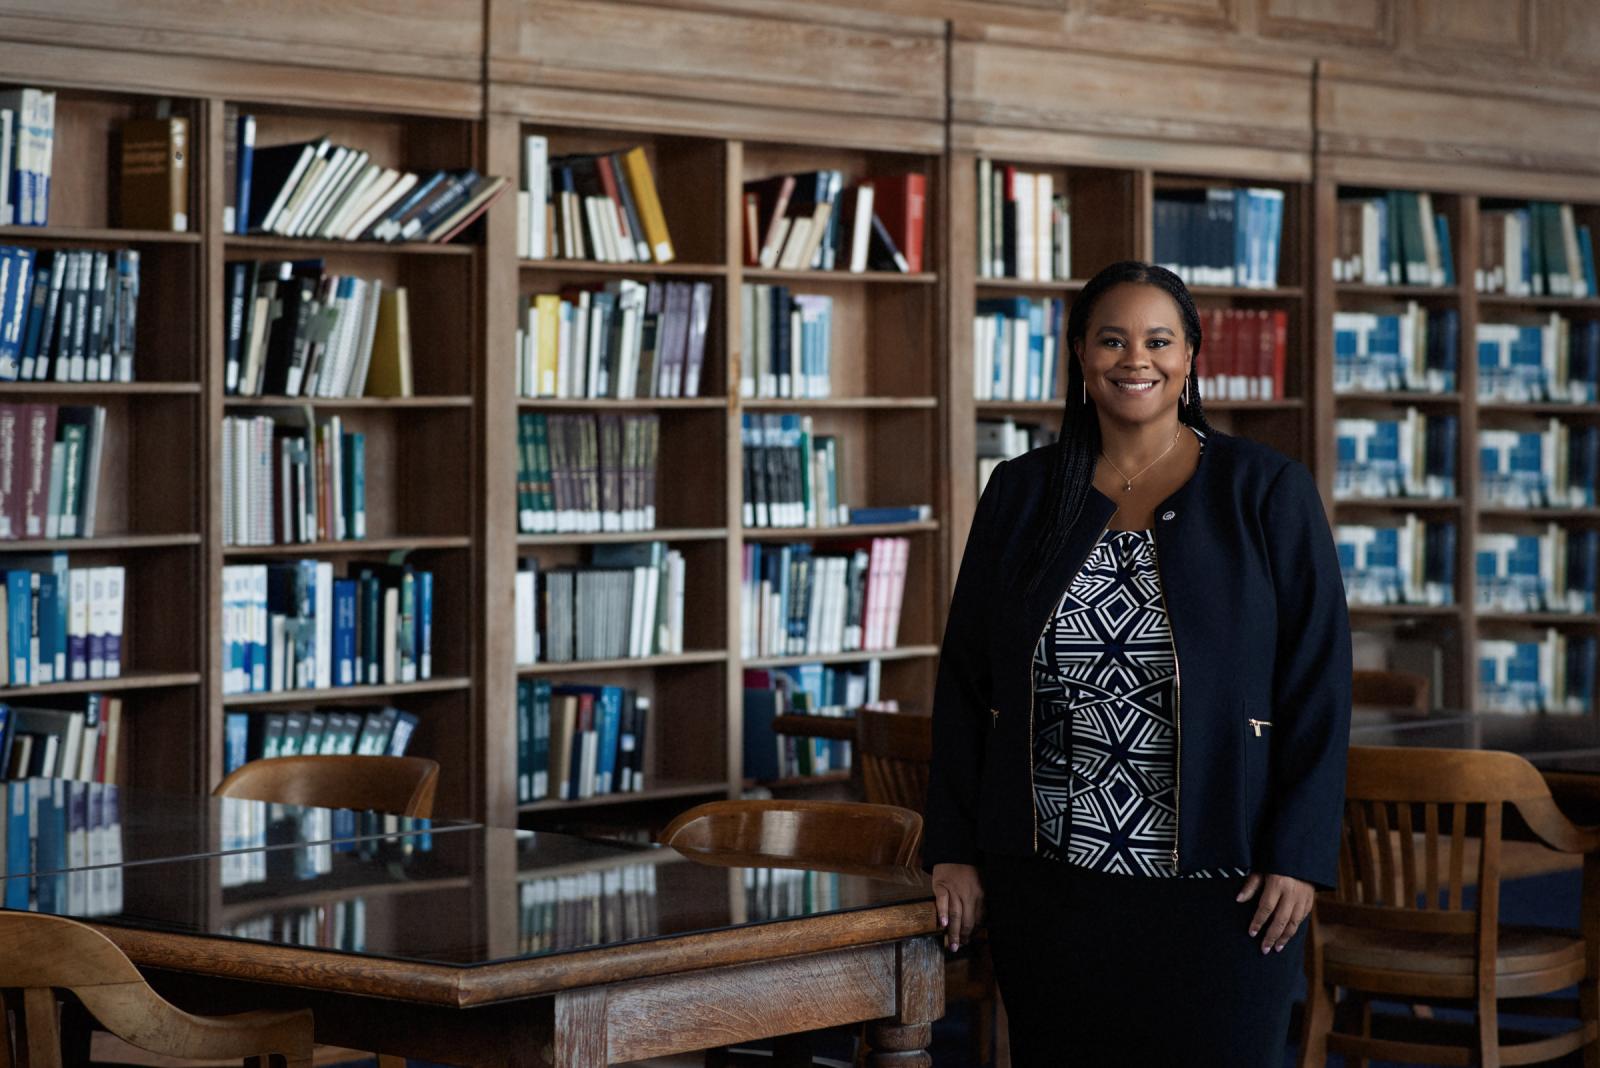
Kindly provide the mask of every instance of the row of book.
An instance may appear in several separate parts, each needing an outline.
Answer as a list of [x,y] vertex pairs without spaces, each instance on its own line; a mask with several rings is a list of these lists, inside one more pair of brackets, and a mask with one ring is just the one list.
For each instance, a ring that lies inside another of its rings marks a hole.
[[1202,189],[1165,189],[1157,192],[1153,205],[1154,262],[1177,273],[1187,284],[1233,286],[1266,290],[1278,286],[1284,212],[1284,193],[1281,189],[1213,187]]
[[812,416],[795,413],[744,414],[741,426],[743,491],[742,521],[746,528],[822,528],[925,521],[931,518],[930,505],[850,507],[843,501],[840,485],[840,444],[834,435],[815,435]]
[[769,269],[796,270],[845,270],[858,273],[869,269],[915,273],[923,271],[927,200],[927,177],[917,172],[874,176],[848,185],[843,171],[822,170],[772,176],[744,182],[742,198],[745,266]]
[[348,577],[337,578],[333,562],[304,560],[292,562],[224,566],[223,571],[223,688],[225,695],[415,682],[432,676],[434,577],[432,572],[416,570],[409,565],[350,562]]
[[33,88],[0,89],[0,225],[47,226],[53,166],[56,100],[55,91]]
[[278,804],[232,797],[219,798],[217,813],[223,853],[216,864],[223,889],[270,881],[311,880],[333,873],[336,855],[351,854],[365,861],[380,860],[389,872],[397,874],[414,863],[417,855],[432,851],[431,822],[427,819],[377,812]]
[[1335,393],[1408,391],[1413,392],[1448,393],[1457,389],[1457,356],[1460,339],[1460,316],[1456,308],[1430,309],[1413,301],[1394,311],[1335,311],[1333,320],[1335,351],[1333,379]]
[[321,259],[295,261],[229,261],[225,277],[226,326],[223,388],[228,395],[251,396],[265,395],[334,398],[369,396],[412,396],[413,390],[409,311],[406,287],[386,287],[381,280],[329,273]]
[[631,688],[552,683],[545,679],[520,679],[517,690],[517,800],[519,804],[550,800],[570,800],[643,791],[645,780],[645,753],[651,699]]
[[831,654],[864,650],[887,650],[896,645],[909,557],[910,539],[902,537],[880,537],[856,543],[832,543],[822,548],[804,542],[775,544],[749,543],[742,548],[741,584],[743,631],[741,642],[745,657]]
[[1478,292],[1525,296],[1585,297],[1600,294],[1596,279],[1595,253],[1591,226],[1577,224],[1572,204],[1530,201],[1517,203],[1490,201],[1482,204],[1479,217],[1480,249],[1474,280]]
[[519,878],[519,951],[526,955],[556,952],[659,935],[656,864],[622,863],[597,870],[564,875]]
[[684,652],[685,557],[661,541],[593,545],[588,548],[588,563],[574,567],[542,567],[536,557],[522,558],[515,580],[515,651],[518,664],[639,658]]
[[367,939],[367,902],[360,896],[326,903],[276,911],[223,925],[222,932],[225,936],[267,942],[274,944],[307,946],[359,953],[365,951]]
[[1332,265],[1334,282],[1379,285],[1444,286],[1456,283],[1449,223],[1446,215],[1435,211],[1428,192],[1340,190],[1336,219],[1336,254]]
[[103,406],[60,406],[45,404],[0,404],[0,540],[89,538],[95,535],[105,447],[107,411]]
[[1065,313],[1064,301],[1059,298],[1014,298],[978,299],[974,319],[974,396],[976,400],[1054,400],[1059,392],[1059,341]]
[[546,414],[521,412],[518,423],[518,529],[524,533],[648,531],[656,526],[656,491],[660,441],[659,413]]
[[984,158],[977,161],[978,227],[978,274],[980,278],[1007,278],[1028,281],[1057,281],[1071,279],[1071,205],[1065,181],[1057,189],[1055,176],[1048,172],[1032,172]]
[[1600,427],[1590,424],[1578,425],[1551,418],[1537,429],[1481,429],[1478,436],[1480,495],[1483,505],[1512,508],[1593,508],[1597,505],[1596,486],[1600,476]]
[[1284,310],[1214,308],[1201,310],[1204,341],[1203,358],[1195,364],[1202,397],[1217,400],[1280,400],[1286,396],[1288,317]]
[[84,707],[29,707],[0,703],[0,779],[22,779],[36,777],[59,778],[102,783],[116,783],[119,779],[122,720],[122,699],[118,696],[94,693],[73,700]]
[[222,430],[223,540],[225,545],[271,545],[328,541],[359,540],[366,537],[365,434],[345,431],[341,415],[300,426],[265,415],[224,417]]
[[1565,402],[1584,405],[1600,400],[1600,319],[1575,322],[1555,313],[1540,322],[1478,323],[1475,336],[1478,373],[1478,399],[1518,402]]
[[1401,498],[1449,499],[1457,494],[1459,417],[1446,413],[1425,413],[1409,405],[1396,416],[1365,418],[1339,418],[1334,421],[1336,456],[1334,495],[1339,500]]
[[371,709],[339,708],[262,712],[228,711],[224,723],[224,774],[230,773],[251,760],[301,755],[405,755],[420,722],[415,714],[391,706]]
[[516,388],[519,396],[565,398],[699,397],[713,303],[713,290],[710,282],[644,282],[621,278],[598,286],[568,286],[559,293],[521,296],[518,307]]
[[521,183],[517,197],[517,256],[528,260],[567,259],[622,263],[671,263],[676,257],[646,149],[637,146],[613,153],[550,156],[548,137],[533,134],[524,136]]
[[742,763],[743,779],[757,783],[813,776],[850,769],[853,759],[852,743],[848,739],[822,738],[777,733],[774,722],[777,716],[797,715],[850,718],[862,707],[893,709],[896,702],[879,700],[881,662],[873,659],[866,664],[836,669],[815,662],[778,669],[746,669],[743,678],[742,710],[743,730]]
[[975,421],[975,453],[977,460],[977,478],[976,493],[980,497],[994,469],[1007,459],[1022,455],[1030,450],[1054,443],[1058,438],[1058,429],[1031,423],[1019,423],[1010,416],[997,419],[980,419]]
[[1540,534],[1480,531],[1474,541],[1474,565],[1476,580],[1476,607],[1483,612],[1523,613],[1536,612],[1586,614],[1595,612],[1597,576],[1600,572],[1600,530],[1571,530],[1552,522]]
[[0,905],[12,910],[81,917],[115,915],[123,911],[123,803],[118,786],[103,783],[34,778],[0,783],[0,874],[13,876],[0,881]]
[[1512,713],[1592,714],[1596,708],[1597,640],[1593,635],[1568,634],[1550,627],[1537,640],[1479,639],[1477,644],[1478,706],[1482,711]]
[[1441,606],[1455,604],[1457,528],[1453,521],[1426,521],[1409,512],[1395,524],[1336,524],[1334,538],[1348,602],[1351,606],[1391,605],[1395,604]]
[[43,251],[18,246],[0,246],[0,381],[133,382],[135,372],[141,256],[136,249]]
[[793,293],[786,285],[746,284],[742,288],[740,391],[742,397],[778,398],[818,398],[831,396],[833,299],[827,295]]
[[66,554],[58,553],[36,563],[14,559],[12,569],[0,572],[0,686],[15,687],[74,681],[117,678],[121,675],[126,575],[123,566],[68,568]]
[[366,150],[335,143],[325,136],[306,141],[272,145],[256,145],[257,116],[234,113],[231,144],[226,147],[224,229],[231,234],[255,233],[328,240],[407,242],[442,242],[451,240],[475,220],[510,184],[504,178],[481,175],[472,168],[418,172],[382,165]]

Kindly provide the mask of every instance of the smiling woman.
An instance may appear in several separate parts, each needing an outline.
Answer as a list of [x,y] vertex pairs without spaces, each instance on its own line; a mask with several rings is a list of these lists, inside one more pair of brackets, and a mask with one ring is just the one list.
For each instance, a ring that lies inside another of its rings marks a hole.
[[1163,268],[1127,261],[1107,267],[1083,288],[1068,319],[1069,379],[1060,442],[1002,464],[992,475],[973,522],[949,614],[934,705],[935,743],[924,855],[952,944],[985,916],[1018,1064],[1101,1064],[1261,1066],[1280,1059],[1313,890],[1333,883],[1351,677],[1348,618],[1330,530],[1308,470],[1265,446],[1213,430],[1204,416],[1195,370],[1203,340],[1199,316],[1184,283]]

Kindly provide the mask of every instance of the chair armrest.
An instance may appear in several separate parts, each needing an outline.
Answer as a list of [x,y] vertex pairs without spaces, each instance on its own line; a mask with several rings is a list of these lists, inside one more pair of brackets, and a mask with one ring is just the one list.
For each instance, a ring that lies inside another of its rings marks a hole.
[[1573,823],[1560,809],[1551,796],[1517,800],[1513,802],[1522,818],[1537,837],[1550,848],[1563,852],[1585,854],[1600,851],[1600,826],[1585,827]]
[[784,714],[773,718],[773,728],[776,734],[793,736],[843,740],[854,740],[856,733],[856,717],[835,717],[808,715]]

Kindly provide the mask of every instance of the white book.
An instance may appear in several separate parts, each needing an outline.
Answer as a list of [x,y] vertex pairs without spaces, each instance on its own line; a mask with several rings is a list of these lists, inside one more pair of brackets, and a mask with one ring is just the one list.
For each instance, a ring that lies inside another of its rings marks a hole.
[[550,255],[547,246],[546,206],[548,199],[548,139],[541,135],[530,135],[524,138],[524,187],[528,195],[528,206],[526,237],[526,257],[532,259],[545,259]]
[[515,655],[518,666],[536,663],[536,572],[529,570],[519,570],[516,574],[514,583],[515,625]]
[[360,303],[359,310],[359,329],[353,336],[354,347],[350,357],[354,362],[344,394],[347,398],[364,396],[380,307],[383,284],[380,279],[363,279],[358,287]]
[[349,228],[360,218],[404,176],[402,171],[371,164],[368,175],[364,175],[356,187],[321,226],[319,236],[328,239],[343,238]]
[[1048,173],[1040,173],[1032,176],[1035,196],[1033,212],[1035,232],[1034,243],[1035,260],[1034,277],[1040,280],[1051,280],[1053,276],[1054,247],[1053,204],[1053,177]]
[[315,235],[336,206],[341,203],[360,182],[368,171],[370,155],[363,151],[349,149],[337,167],[333,168],[322,188],[317,191],[294,227],[294,235],[299,236]]
[[1018,170],[1015,175],[1016,242],[1017,277],[1022,280],[1036,280],[1036,240],[1037,232],[1035,220],[1036,200],[1036,175]]
[[10,108],[0,108],[0,226],[14,225],[14,218],[11,191],[12,160],[14,152],[15,124],[15,111]]
[[343,240],[356,240],[370,227],[376,222],[403,196],[417,184],[419,175],[413,173],[403,173],[369,204],[365,212],[357,216],[355,221],[346,228],[342,235]]
[[392,587],[384,591],[383,606],[383,616],[382,683],[392,684],[400,681],[397,659],[398,649],[399,601],[400,591]]
[[349,208],[363,197],[372,186],[385,172],[385,168],[371,160],[369,153],[360,152],[353,154],[351,163],[337,187],[330,190],[323,202],[303,227],[302,234],[322,238],[330,237],[335,222],[347,213]]
[[276,232],[280,218],[314,161],[325,156],[329,145],[328,139],[324,138],[319,141],[306,144],[282,186],[260,222],[260,228],[267,232]]
[[316,566],[315,613],[315,687],[319,689],[331,688],[333,684],[333,634],[334,612],[333,586],[334,582],[333,565],[328,561],[319,561]]
[[105,679],[120,677],[122,664],[121,646],[124,630],[125,570],[120,565],[103,569],[107,572],[106,589],[107,609],[105,637]]
[[301,188],[296,191],[280,216],[277,231],[287,236],[296,236],[308,220],[309,214],[332,183],[336,181],[351,158],[353,152],[347,147],[330,144],[327,152],[313,162],[301,183]]
[[666,614],[666,633],[662,635],[659,644],[663,652],[681,653],[685,650],[683,646],[685,594],[685,559],[679,551],[671,550],[668,557],[668,568],[670,593],[669,608]]
[[68,670],[70,678],[75,681],[81,681],[89,677],[88,659],[90,570],[83,568],[73,568],[68,571],[68,649],[69,659]]

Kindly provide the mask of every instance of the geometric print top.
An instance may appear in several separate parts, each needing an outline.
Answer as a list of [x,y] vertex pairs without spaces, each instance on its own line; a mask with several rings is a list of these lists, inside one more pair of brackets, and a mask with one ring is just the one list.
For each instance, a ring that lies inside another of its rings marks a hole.
[[[1108,529],[1064,593],[1034,653],[1033,668],[1036,713],[1034,795],[1039,815],[1039,855],[1105,873],[1174,878],[1176,770],[1175,671],[1173,644],[1156,563],[1153,531]],[[1248,875],[1247,868],[1186,873],[1186,877],[1230,877]]]

